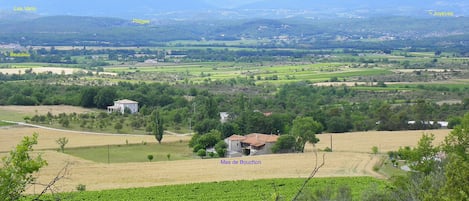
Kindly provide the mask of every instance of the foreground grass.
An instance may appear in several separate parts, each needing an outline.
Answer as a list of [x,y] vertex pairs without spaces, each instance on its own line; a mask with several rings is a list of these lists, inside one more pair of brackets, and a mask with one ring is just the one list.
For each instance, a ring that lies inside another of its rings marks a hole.
[[395,176],[402,176],[406,175],[407,172],[403,170],[400,169],[400,166],[405,165],[404,163],[399,164],[398,168],[393,166],[391,161],[386,157],[383,162],[380,168],[379,167],[379,172],[389,178]]
[[26,115],[17,112],[3,109],[0,109],[0,120],[17,121],[24,121],[24,116]]
[[109,154],[109,162],[112,163],[141,162],[148,162],[147,155],[153,155],[154,157],[152,161],[167,161],[168,159],[167,155],[170,154],[170,160],[178,160],[193,159],[192,150],[188,146],[188,142],[186,141],[168,143],[164,143],[164,137],[162,144],[142,142],[142,144],[114,145],[109,146],[87,147],[65,149],[65,153],[88,160],[101,163],[108,163],[108,152]]
[[[42,198],[45,200],[57,200],[57,198],[68,200],[125,200],[129,201],[148,200],[225,200],[238,200],[243,201],[248,200],[252,201],[259,200],[273,200],[273,194],[278,193],[282,198],[282,200],[291,200],[294,196],[304,181],[303,178],[287,179],[266,179],[247,181],[233,181],[217,182],[162,186],[146,188],[123,189],[98,191],[64,193],[55,195],[48,195]],[[333,189],[346,185],[350,187],[353,200],[361,200],[362,194],[368,190],[374,190],[386,188],[387,182],[385,181],[370,177],[343,177],[341,178],[313,178],[307,185],[304,191],[316,192],[316,190]]]
[[14,124],[1,121],[0,122],[0,127],[5,126],[11,126],[16,124]]

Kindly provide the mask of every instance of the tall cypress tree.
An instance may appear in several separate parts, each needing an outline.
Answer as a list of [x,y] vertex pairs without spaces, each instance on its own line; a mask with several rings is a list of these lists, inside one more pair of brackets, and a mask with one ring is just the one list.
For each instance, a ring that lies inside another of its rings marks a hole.
[[163,126],[163,121],[161,115],[156,110],[152,112],[152,118],[153,116],[152,125],[152,132],[159,144],[161,143],[163,136],[164,131]]

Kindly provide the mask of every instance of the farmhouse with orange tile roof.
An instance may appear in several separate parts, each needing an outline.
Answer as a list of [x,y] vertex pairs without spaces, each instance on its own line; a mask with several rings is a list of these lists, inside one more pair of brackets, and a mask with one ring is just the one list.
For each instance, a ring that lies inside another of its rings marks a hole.
[[225,141],[228,145],[227,156],[230,157],[237,157],[245,155],[255,155],[270,154],[272,153],[271,148],[276,142],[279,136],[270,134],[271,135],[265,134],[253,133],[245,136],[237,135],[233,135],[225,139]]

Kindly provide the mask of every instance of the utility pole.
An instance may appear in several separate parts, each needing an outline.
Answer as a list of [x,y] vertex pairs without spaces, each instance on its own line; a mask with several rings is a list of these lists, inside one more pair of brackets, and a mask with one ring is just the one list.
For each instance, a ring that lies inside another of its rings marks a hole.
[[332,146],[332,134],[330,134],[330,143],[331,153],[333,149]]
[[192,117],[189,118],[189,130],[192,131],[192,119],[195,119],[196,107],[196,102],[194,102],[192,103],[193,109]]
[[191,118],[187,119],[189,120],[189,130],[192,131],[191,125],[192,121],[191,123],[192,119]]
[[193,115],[195,115],[196,109],[196,102],[195,102],[191,105],[193,105]]
[[108,164],[110,164],[110,146],[108,143],[108,152],[107,156],[108,160]]

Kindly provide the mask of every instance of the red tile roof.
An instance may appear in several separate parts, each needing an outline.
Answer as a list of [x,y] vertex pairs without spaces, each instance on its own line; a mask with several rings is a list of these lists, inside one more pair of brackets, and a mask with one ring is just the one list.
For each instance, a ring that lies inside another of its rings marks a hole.
[[227,139],[234,141],[243,141],[241,140],[245,139],[245,137],[240,135],[232,135]]
[[265,143],[273,143],[277,141],[278,137],[277,135],[271,135],[255,133],[250,134],[245,136],[235,135],[230,136],[228,139],[234,141],[240,141],[244,143],[250,144],[251,146],[255,146],[257,147],[265,145]]

